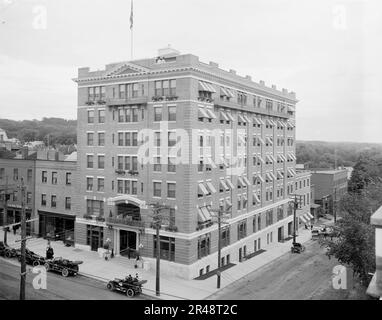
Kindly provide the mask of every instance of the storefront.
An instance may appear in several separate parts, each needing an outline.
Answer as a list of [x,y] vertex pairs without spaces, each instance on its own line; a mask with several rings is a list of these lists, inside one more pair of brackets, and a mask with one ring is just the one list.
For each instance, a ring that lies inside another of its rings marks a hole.
[[62,240],[67,244],[74,245],[74,230],[75,216],[64,214],[54,213],[50,212],[38,211],[39,219],[39,236],[48,239],[56,241]]

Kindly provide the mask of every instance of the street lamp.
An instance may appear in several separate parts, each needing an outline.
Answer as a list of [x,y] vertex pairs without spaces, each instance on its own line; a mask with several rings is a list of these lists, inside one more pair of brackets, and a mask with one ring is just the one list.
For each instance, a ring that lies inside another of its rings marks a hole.
[[297,209],[301,208],[302,199],[302,195],[298,194],[291,194],[292,197],[291,197],[294,211],[293,212],[293,244],[297,243],[296,242],[296,213]]

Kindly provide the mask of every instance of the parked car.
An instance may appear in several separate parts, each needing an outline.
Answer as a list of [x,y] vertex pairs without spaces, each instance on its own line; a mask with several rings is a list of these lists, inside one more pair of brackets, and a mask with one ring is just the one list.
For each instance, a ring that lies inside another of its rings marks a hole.
[[[25,253],[25,255],[26,263],[33,266],[44,265],[45,263],[45,258],[42,256],[41,256],[26,248]],[[17,256],[19,261],[21,261],[21,249],[17,249]]]
[[0,256],[3,256],[7,258],[12,258],[17,256],[17,250],[9,246],[4,244],[4,243],[0,241]]
[[295,242],[294,244],[293,242],[291,249],[291,253],[300,253],[304,251],[305,251],[305,246],[304,246],[300,243]]
[[110,291],[117,291],[121,292],[125,294],[129,297],[134,297],[132,296],[140,295],[142,292],[142,285],[148,281],[146,280],[138,280],[138,278],[133,278],[130,276],[124,279],[120,279],[116,278],[115,279],[108,282],[107,287]]
[[71,261],[67,259],[65,259],[61,257],[56,257],[56,258],[45,260],[45,264],[44,265],[47,271],[51,271],[60,272],[62,276],[67,277],[70,275],[74,276],[78,274],[79,270],[79,265],[83,263],[83,261]]

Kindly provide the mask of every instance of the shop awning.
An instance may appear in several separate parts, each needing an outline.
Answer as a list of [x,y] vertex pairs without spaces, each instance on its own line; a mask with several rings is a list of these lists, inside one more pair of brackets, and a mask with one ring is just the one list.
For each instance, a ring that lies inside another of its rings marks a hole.
[[299,215],[300,220],[304,223],[307,223],[309,221],[303,216],[305,215],[301,215],[300,217]]
[[309,212],[307,212],[306,215],[309,219],[314,219],[314,216]]

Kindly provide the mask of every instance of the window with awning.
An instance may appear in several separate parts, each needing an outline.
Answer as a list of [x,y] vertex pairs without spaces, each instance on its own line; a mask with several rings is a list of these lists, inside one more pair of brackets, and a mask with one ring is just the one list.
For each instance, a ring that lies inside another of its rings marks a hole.
[[212,218],[211,214],[209,210],[206,206],[202,206],[204,207],[198,207],[198,217],[200,222],[206,222],[211,220]]
[[271,145],[273,145],[273,142],[270,137],[266,137],[266,142]]
[[288,169],[288,172],[291,177],[294,177],[295,174],[290,170],[292,169]]
[[201,107],[199,107],[198,110],[198,118],[208,118],[209,120],[210,116],[207,113],[206,111],[207,110]]
[[283,159],[284,162],[287,162],[287,158],[282,154],[278,155],[282,158],[280,159]]
[[230,121],[227,115],[224,111],[220,111],[220,119],[224,121]]
[[250,120],[248,116],[244,114],[242,115],[244,119],[245,119],[247,123],[250,123]]
[[309,219],[314,219],[314,216],[309,212],[307,212],[306,215]]
[[300,219],[303,223],[307,223],[309,221],[302,215],[298,217],[300,218]]
[[212,110],[208,108],[206,108],[206,113],[208,114],[209,118],[214,119],[216,119],[216,116]]
[[260,180],[263,184],[265,181],[263,177],[262,178],[261,174],[257,174],[256,177],[256,179]]
[[199,81],[199,91],[204,91],[214,93],[216,93],[216,91],[211,83],[206,82],[202,81]]
[[256,192],[253,192],[253,198],[255,199],[256,203],[260,203],[260,200]]
[[258,124],[256,125],[261,125],[261,122],[259,120],[259,118],[258,120],[255,116],[253,119],[254,123]]
[[231,190],[234,190],[235,187],[234,186],[230,179],[226,178],[226,180],[225,180],[227,184]]
[[201,181],[198,185],[198,190],[199,194],[201,194],[208,195],[209,193],[209,192],[202,182]]
[[239,183],[240,183],[241,186],[246,187],[246,185],[242,178],[238,176],[237,178]]
[[282,156],[283,155],[278,154],[277,156],[279,160],[280,158],[281,162],[284,162],[284,160]]
[[225,88],[228,94],[229,99],[230,98],[233,98],[234,96],[234,94],[232,90],[231,89]]
[[206,183],[207,187],[210,191],[211,193],[215,193],[217,192],[211,181],[207,181]]
[[295,107],[291,105],[288,105],[287,108],[287,110],[291,112],[295,112]]
[[262,145],[266,145],[265,144],[264,138],[263,140],[261,137],[258,137],[258,139]]
[[225,204],[226,202],[227,207],[232,207],[232,201],[231,203],[230,199],[225,199]]
[[225,88],[221,87],[220,90],[220,96],[223,96],[230,97],[227,90]]
[[248,178],[244,176],[243,179],[244,181],[247,185],[248,186],[252,185],[251,184]]
[[259,161],[263,164],[265,164],[265,162],[263,158],[260,156],[258,155],[256,156]]
[[289,159],[296,160],[296,158],[294,154],[293,153],[289,153],[288,156],[291,158]]
[[277,177],[273,174],[275,173],[271,172],[269,174],[272,178],[273,180],[277,180]]
[[230,121],[235,121],[235,120],[231,114],[230,112],[226,112],[227,116],[228,117]]
[[272,121],[270,119],[266,119],[266,124],[272,126],[274,125]]
[[283,173],[281,172],[283,171],[277,171],[277,176],[281,179],[285,178],[284,177]]
[[220,188],[225,190],[228,191],[229,189],[229,188],[225,182],[224,179],[221,179],[220,182]]
[[242,114],[239,113],[238,116],[240,122],[246,122],[246,121],[242,115]]
[[273,181],[273,179],[271,175],[269,174],[271,173],[266,173],[266,180],[271,181]]

